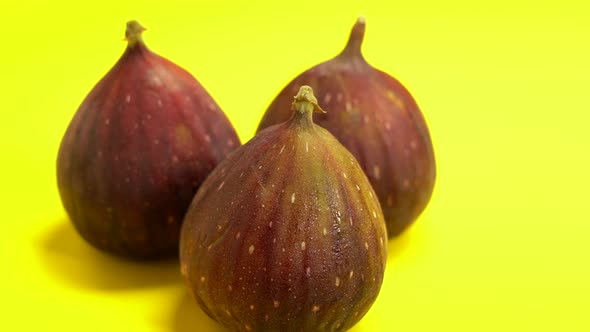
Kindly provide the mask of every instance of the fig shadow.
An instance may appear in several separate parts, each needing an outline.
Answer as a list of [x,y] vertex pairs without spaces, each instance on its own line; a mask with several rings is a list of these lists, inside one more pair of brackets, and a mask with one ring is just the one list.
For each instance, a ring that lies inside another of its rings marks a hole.
[[136,289],[182,283],[178,258],[154,261],[134,261],[116,256],[100,251],[84,241],[76,231],[67,218],[63,218],[52,228],[44,234],[41,243],[39,255],[48,273],[54,276],[57,280],[65,283],[69,286],[99,290],[112,291],[131,289]]
[[196,302],[190,295],[187,290],[184,290],[179,298],[178,303],[172,317],[172,332],[229,332],[231,331],[215,321],[202,311]]
[[398,257],[403,254],[405,250],[406,250],[410,247],[412,240],[413,227],[408,229],[401,234],[395,237],[388,240],[388,259]]

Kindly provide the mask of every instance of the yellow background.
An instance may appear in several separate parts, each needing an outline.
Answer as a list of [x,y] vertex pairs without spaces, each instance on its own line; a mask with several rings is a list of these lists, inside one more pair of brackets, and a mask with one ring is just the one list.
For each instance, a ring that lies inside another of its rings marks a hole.
[[125,48],[122,38],[126,21],[135,17],[149,30],[144,35],[149,47],[192,72],[225,110],[245,142],[251,137],[263,112],[282,86],[305,69],[340,52],[359,13],[367,18],[367,33],[363,49],[369,62],[400,79],[414,94],[430,126],[438,163],[438,181],[431,204],[412,230],[390,244],[390,255],[384,285],[376,303],[354,331],[590,331],[590,216],[588,212],[590,157],[589,121],[590,117],[590,11],[586,1],[425,1],[234,1],[166,1],[39,2],[5,1],[0,6],[0,136],[2,221],[0,231],[0,286],[2,301],[0,331],[219,331],[218,326],[202,314],[185,292],[175,261],[150,264],[129,263],[98,252],[80,240],[66,218],[56,189],[55,160],[61,136],[82,99],[118,58]]

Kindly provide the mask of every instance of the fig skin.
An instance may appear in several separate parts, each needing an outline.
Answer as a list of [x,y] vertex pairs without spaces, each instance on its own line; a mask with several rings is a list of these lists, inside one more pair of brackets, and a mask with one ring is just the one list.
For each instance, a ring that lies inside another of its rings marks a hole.
[[303,86],[293,104],[295,111],[288,121],[263,131],[233,153],[214,170],[199,190],[183,222],[180,246],[181,271],[188,287],[203,310],[215,320],[237,331],[345,331],[358,322],[369,309],[379,293],[386,263],[386,229],[379,203],[369,182],[357,161],[327,130],[312,123],[312,110],[321,111],[310,88]]
[[128,42],[127,48],[113,68],[94,87],[76,112],[61,142],[57,160],[57,179],[60,196],[65,209],[77,231],[90,244],[102,250],[122,256],[139,259],[150,259],[177,255],[181,222],[199,186],[222,159],[240,145],[238,136],[225,115],[206,91],[190,73],[168,60],[150,51],[143,41],[141,34],[145,29],[135,20],[127,23],[126,38]]
[[416,102],[407,89],[393,77],[371,66],[364,58],[361,52],[361,46],[365,31],[365,20],[361,16],[354,26],[347,45],[339,55],[306,71],[289,83],[279,94],[270,105],[259,124],[258,131],[275,124],[285,121],[291,115],[287,112],[291,97],[302,83],[309,84],[317,93],[319,101],[331,111],[326,114],[317,114],[314,120],[317,124],[327,129],[355,156],[365,171],[380,200],[390,237],[398,236],[411,225],[427,206],[433,192],[436,175],[435,156],[427,124]]

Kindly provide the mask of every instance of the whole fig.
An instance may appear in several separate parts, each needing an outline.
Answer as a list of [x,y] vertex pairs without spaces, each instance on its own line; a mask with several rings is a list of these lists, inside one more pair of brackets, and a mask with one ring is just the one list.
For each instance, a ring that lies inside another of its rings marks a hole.
[[365,20],[361,16],[354,26],[347,45],[339,55],[308,70],[297,77],[284,88],[270,105],[260,123],[258,131],[275,124],[280,123],[289,118],[288,107],[291,97],[302,83],[309,84],[317,93],[319,99],[330,112],[326,114],[319,114],[314,118],[317,124],[327,129],[356,157],[366,173],[379,198],[385,217],[390,238],[400,234],[418,217],[428,204],[434,187],[436,173],[434,153],[428,128],[417,104],[406,88],[397,80],[367,63],[360,50],[365,31]]
[[214,170],[199,190],[187,213],[182,227],[180,247],[181,271],[191,292],[204,311],[215,320],[237,331],[344,331],[353,326],[369,310],[381,287],[386,261],[386,229],[379,203],[369,182],[357,161],[329,132],[313,123],[312,111],[321,111],[310,87],[302,86],[292,105],[292,116],[288,121],[261,132],[233,153]]
[[143,27],[136,21],[129,21],[126,29],[127,48],[116,64],[94,87],[76,112],[62,140],[57,159],[57,181],[62,202],[73,224],[82,237],[95,247],[120,255],[137,258],[154,258],[177,254],[181,222],[197,189],[216,165],[240,144],[235,131],[215,102],[193,76],[179,66],[149,50],[142,39]]

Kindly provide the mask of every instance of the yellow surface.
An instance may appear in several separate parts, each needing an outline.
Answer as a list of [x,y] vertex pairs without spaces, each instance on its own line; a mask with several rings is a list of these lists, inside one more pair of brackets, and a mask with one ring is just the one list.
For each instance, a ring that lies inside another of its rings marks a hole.
[[292,1],[166,1],[161,2],[109,1],[86,3],[6,1],[0,6],[0,95],[1,200],[3,208],[0,248],[2,307],[1,331],[218,331],[216,325],[202,314],[186,294],[175,262],[136,265],[99,253],[81,241],[65,217],[56,188],[55,159],[61,136],[82,99],[118,58],[126,45],[121,41],[126,20],[135,18],[148,28],[144,38],[151,48],[191,71],[211,93],[236,126],[243,141],[250,139],[264,110],[277,93],[295,74],[340,52],[357,15],[365,15],[368,21],[364,52],[369,62],[399,78],[415,95],[428,121],[436,148],[439,176],[432,204],[410,232],[390,244],[390,256],[382,291],[373,308],[352,331],[590,331],[590,216],[587,209],[590,181],[590,96],[590,11],[586,1],[416,1]]

